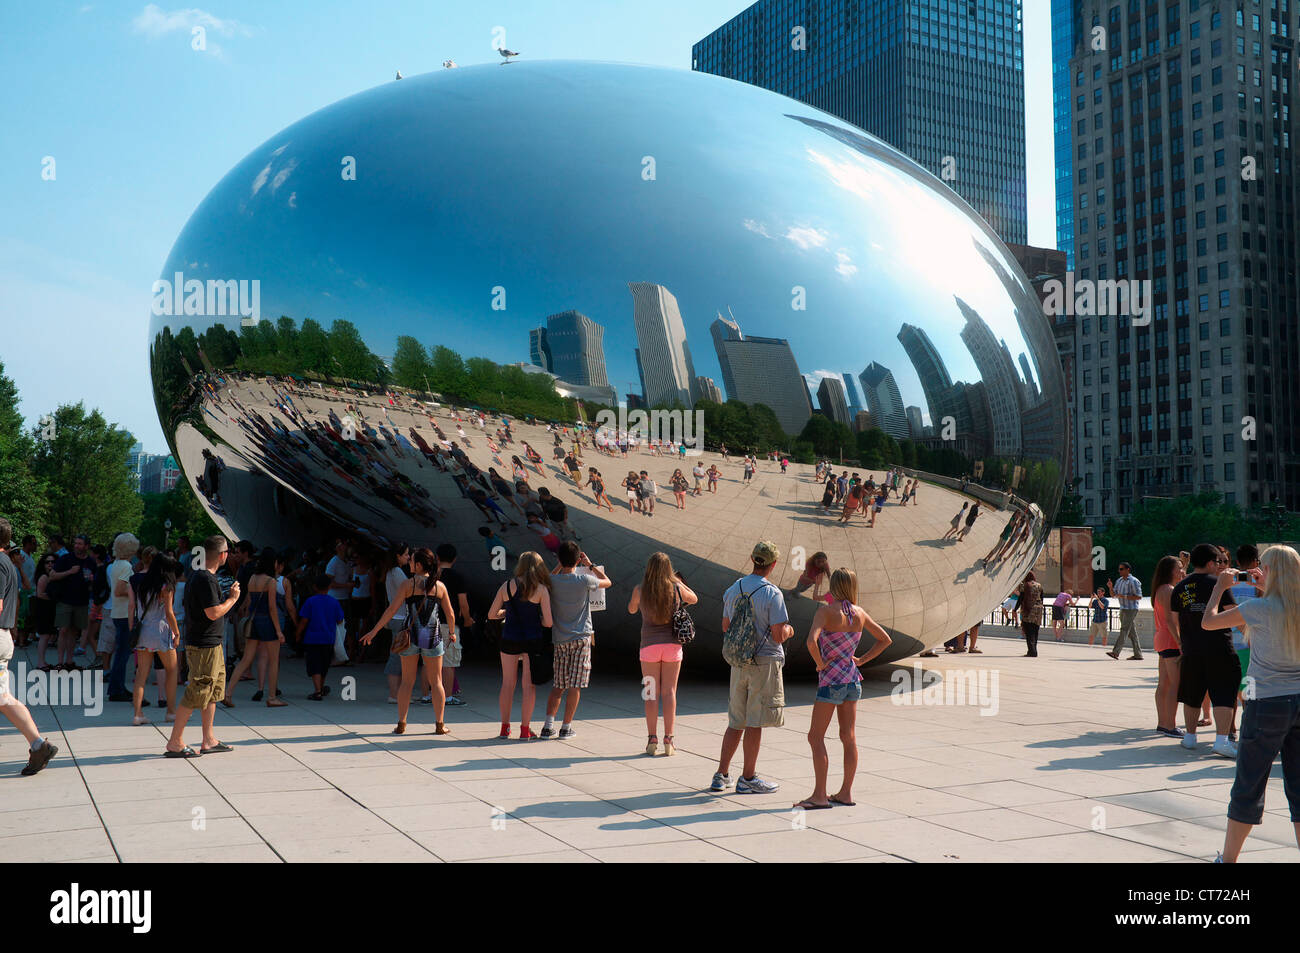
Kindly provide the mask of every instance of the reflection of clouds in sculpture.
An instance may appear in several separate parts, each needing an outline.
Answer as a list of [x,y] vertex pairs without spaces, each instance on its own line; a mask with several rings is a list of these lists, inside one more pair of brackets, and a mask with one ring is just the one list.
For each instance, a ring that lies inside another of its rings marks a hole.
[[827,241],[827,236],[824,231],[806,226],[797,226],[789,229],[785,237],[800,248],[804,250],[823,247]]

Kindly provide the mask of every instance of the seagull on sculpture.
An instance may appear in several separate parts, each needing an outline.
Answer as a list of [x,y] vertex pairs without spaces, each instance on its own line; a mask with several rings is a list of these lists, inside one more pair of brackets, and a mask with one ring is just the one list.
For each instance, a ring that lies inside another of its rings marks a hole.
[[517,57],[520,53],[503,48],[498,51],[504,59],[506,63],[510,62],[512,57]]
[[401,80],[403,77],[399,69],[396,72],[395,80]]

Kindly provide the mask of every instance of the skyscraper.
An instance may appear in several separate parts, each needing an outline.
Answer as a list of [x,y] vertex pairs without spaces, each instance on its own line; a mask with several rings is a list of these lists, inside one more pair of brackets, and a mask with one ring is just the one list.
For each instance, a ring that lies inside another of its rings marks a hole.
[[633,282],[628,285],[634,300],[634,323],[639,347],[637,352],[644,397],[650,407],[679,403],[689,408],[693,405],[697,396],[696,376],[686,341],[686,334],[676,298],[664,287],[655,283]]
[[1073,110],[1072,106],[1070,61],[1074,54],[1078,37],[1079,11],[1080,0],[1051,0],[1051,19],[1053,86],[1053,116],[1056,198],[1057,248],[1066,253],[1067,268],[1074,268],[1073,155],[1072,142]]
[[940,353],[923,329],[904,322],[897,336],[907,354],[920,381],[926,400],[932,425],[940,432],[945,426],[945,419],[951,417],[956,433],[971,433],[972,421],[964,394],[959,387],[955,387]]
[[842,380],[837,376],[830,376],[822,378],[818,388],[818,404],[821,411],[825,416],[832,420],[846,425],[850,424],[853,418],[850,414]]
[[707,400],[719,404],[724,402],[724,398],[720,389],[712,378],[700,376],[697,379],[697,388],[699,393],[700,399]]
[[992,452],[996,455],[1015,456],[1021,449],[1021,425],[1020,421],[1022,396],[1019,379],[1004,342],[999,342],[985,321],[962,298],[956,298],[957,305],[967,321],[960,335],[979,371],[990,411],[992,430]]
[[709,326],[729,399],[737,399],[747,404],[764,404],[772,410],[785,433],[796,435],[802,431],[812,413],[806,381],[801,374],[787,339],[743,335],[736,321],[719,317]]
[[913,440],[918,440],[924,436],[924,428],[921,410],[918,406],[910,405],[904,408]]
[[891,371],[876,362],[871,362],[859,376],[872,420],[883,431],[898,440],[909,439],[910,431],[900,393]]
[[529,330],[529,351],[531,364],[548,371],[552,370],[552,357],[548,342],[548,330],[545,326]]
[[851,372],[844,372],[839,375],[843,384],[850,414],[850,420],[855,419],[858,412],[866,410],[860,398],[858,388],[854,376]]
[[[1291,111],[1300,3],[1162,3],[1136,11],[1116,0],[1078,0],[1073,30],[1081,39],[1069,64],[1074,203],[1074,280],[1149,280],[1149,324],[1135,324],[1127,314],[1075,314],[1077,463],[1086,520],[1097,525],[1130,512],[1145,495],[1181,496],[1212,489],[1236,505],[1279,503],[1300,510],[1300,366],[1295,359],[1300,301],[1295,252],[1300,222],[1296,191],[1297,112]],[[1106,37],[1106,49],[1095,52],[1087,39],[1095,28]]]
[[834,0],[760,0],[696,43],[692,49],[692,68],[771,89],[842,118],[889,143],[950,184],[1007,241],[1025,242],[1027,229],[1024,96],[1020,0],[896,0],[863,4]]
[[603,327],[578,311],[571,310],[548,316],[544,341],[549,350],[551,364],[546,368],[565,381],[576,385],[603,387],[609,386],[603,348]]

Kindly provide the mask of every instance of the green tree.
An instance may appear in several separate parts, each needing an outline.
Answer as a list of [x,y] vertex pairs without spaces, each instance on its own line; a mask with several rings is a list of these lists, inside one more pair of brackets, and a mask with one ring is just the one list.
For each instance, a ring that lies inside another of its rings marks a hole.
[[[143,514],[136,534],[144,545],[152,545],[162,548],[165,539],[173,546],[182,534],[189,537],[195,545],[209,536],[218,534],[219,530],[210,518],[196,495],[185,484],[179,484],[171,490],[161,493],[142,494]],[[172,524],[170,531],[166,527],[165,522],[170,519]]]
[[[850,455],[856,452],[857,445],[856,438],[846,425],[835,421],[819,413],[814,413],[810,418],[797,438],[800,443],[810,443],[815,454],[838,459],[840,452],[847,451]],[[795,454],[800,453],[796,447]]]
[[1081,495],[1078,491],[1078,482],[1077,478],[1073,485],[1065,486],[1054,524],[1056,526],[1083,526],[1085,517]]
[[1131,563],[1135,574],[1147,585],[1160,557],[1191,549],[1199,541],[1227,546],[1231,552],[1244,541],[1254,543],[1261,539],[1260,527],[1235,505],[1224,503],[1220,494],[1213,490],[1174,499],[1147,499],[1139,502],[1129,514],[1108,524],[1105,529],[1094,534],[1094,543],[1104,549],[1107,571],[1113,573],[1121,560]]
[[431,385],[426,383],[429,369],[429,358],[424,346],[414,337],[406,335],[397,337],[392,367],[394,379],[399,386],[422,391]]
[[133,488],[128,463],[128,455],[135,441],[130,433],[107,423],[98,410],[87,413],[82,402],[72,405],[61,405],[52,416],[53,432],[50,439],[38,441],[32,465],[33,473],[48,486],[47,532],[62,532],[65,536],[85,532],[95,541],[107,541],[116,533],[139,525],[143,510],[142,501]]
[[20,541],[23,535],[31,533],[43,539],[47,509],[47,488],[43,480],[32,469],[31,462],[35,453],[36,443],[32,435],[23,431],[23,420],[18,411],[18,392],[15,383],[5,375],[3,363],[0,361],[0,516],[11,521],[15,538]]

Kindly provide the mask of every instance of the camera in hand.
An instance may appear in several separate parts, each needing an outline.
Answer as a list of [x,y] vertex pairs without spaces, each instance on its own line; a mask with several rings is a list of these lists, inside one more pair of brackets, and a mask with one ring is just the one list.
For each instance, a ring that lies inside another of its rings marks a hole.
[[1240,571],[1235,574],[1237,582],[1247,582],[1251,581],[1250,573]]

